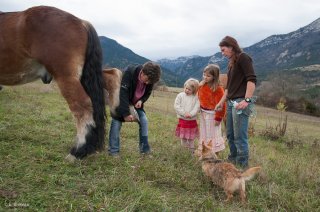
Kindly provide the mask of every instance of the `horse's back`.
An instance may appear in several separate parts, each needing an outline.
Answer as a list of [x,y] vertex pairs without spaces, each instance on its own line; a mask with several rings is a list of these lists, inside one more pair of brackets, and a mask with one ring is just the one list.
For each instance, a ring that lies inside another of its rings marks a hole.
[[116,88],[114,87],[120,87],[121,79],[122,78],[122,74],[121,70],[120,70],[116,68],[104,68],[102,71],[103,76],[105,84],[104,85],[106,90],[109,92],[114,89]]
[[0,15],[0,26],[1,30],[0,37],[0,83],[11,85],[25,83],[32,81],[43,76],[46,70],[55,77],[59,77],[59,71],[64,70],[64,74],[72,74],[75,64],[79,70],[79,76],[82,69],[87,43],[87,31],[86,26],[82,20],[62,10],[52,7],[42,6],[38,6],[19,12],[14,12],[4,13]]
[[25,16],[25,20],[24,33],[26,42],[29,43],[30,56],[36,58],[49,69],[53,66],[57,68],[48,71],[55,75],[57,70],[55,69],[65,68],[66,63],[70,65],[78,64],[84,61],[87,43],[87,31],[82,20],[69,13],[53,7],[40,6],[38,7],[34,7],[29,9],[24,12]]

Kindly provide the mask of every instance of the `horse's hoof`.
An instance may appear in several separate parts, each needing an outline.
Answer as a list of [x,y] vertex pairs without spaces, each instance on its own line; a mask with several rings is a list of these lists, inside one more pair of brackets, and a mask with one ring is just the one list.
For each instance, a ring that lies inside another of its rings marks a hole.
[[70,163],[74,163],[77,159],[74,155],[68,154],[65,159],[66,161]]

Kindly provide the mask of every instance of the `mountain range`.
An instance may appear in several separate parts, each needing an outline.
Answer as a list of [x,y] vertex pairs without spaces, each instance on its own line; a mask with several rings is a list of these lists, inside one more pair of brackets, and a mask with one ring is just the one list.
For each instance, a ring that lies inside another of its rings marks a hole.
[[[136,54],[131,50],[130,49],[123,46],[116,41],[112,39],[108,38],[104,36],[99,37],[102,48],[103,54],[103,61],[104,67],[114,67],[123,70],[129,65],[142,64],[150,60]],[[176,77],[175,79],[175,74],[171,73],[171,71],[166,68],[167,67],[162,66],[162,75],[161,84],[172,85],[174,84]]]
[[[272,72],[293,69],[299,67],[303,67],[320,64],[320,17],[308,25],[290,33],[270,36],[259,42],[243,49],[246,52],[253,58],[255,70],[258,77],[263,80]],[[211,56],[195,56],[179,57],[176,59],[163,59],[155,61],[161,65],[163,72],[162,79],[165,84],[169,86],[181,86],[185,80],[191,77],[201,79],[203,70],[205,66],[212,63],[216,63],[220,66],[222,73],[226,73],[227,61],[219,52]],[[136,54],[132,51],[113,40],[101,35],[100,39],[103,51],[103,61],[105,65],[115,67],[122,69],[130,64],[140,64],[150,60]],[[320,76],[320,70],[315,70],[318,77]]]

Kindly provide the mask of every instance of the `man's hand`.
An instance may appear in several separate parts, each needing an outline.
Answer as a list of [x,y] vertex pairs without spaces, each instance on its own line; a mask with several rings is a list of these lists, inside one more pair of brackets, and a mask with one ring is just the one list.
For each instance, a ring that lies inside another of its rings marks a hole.
[[248,103],[244,100],[243,100],[237,104],[236,109],[241,110],[245,109],[249,104],[250,103]]
[[141,108],[142,104],[142,101],[140,100],[135,104],[135,108]]
[[134,115],[130,115],[125,117],[124,118],[125,122],[133,122],[135,120],[133,116]]

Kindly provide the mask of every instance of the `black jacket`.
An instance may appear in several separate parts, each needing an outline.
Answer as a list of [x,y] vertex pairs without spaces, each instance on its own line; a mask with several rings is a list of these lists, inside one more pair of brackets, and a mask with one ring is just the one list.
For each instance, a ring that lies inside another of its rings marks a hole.
[[[129,105],[133,105],[132,101],[134,97],[135,92],[137,85],[139,74],[142,68],[142,64],[137,66],[131,66],[127,67],[123,74],[121,84],[119,102],[120,100],[119,105],[116,109],[116,114],[112,114],[112,117],[120,121],[124,121],[124,117],[130,115]],[[151,94],[153,88],[153,84],[148,84],[145,89],[145,93],[144,94],[140,99],[142,101],[142,105],[141,109],[143,109],[143,103],[147,101],[147,100]]]

